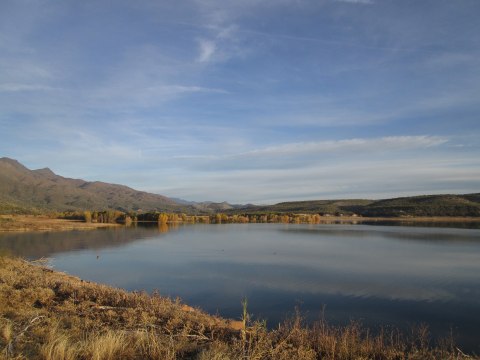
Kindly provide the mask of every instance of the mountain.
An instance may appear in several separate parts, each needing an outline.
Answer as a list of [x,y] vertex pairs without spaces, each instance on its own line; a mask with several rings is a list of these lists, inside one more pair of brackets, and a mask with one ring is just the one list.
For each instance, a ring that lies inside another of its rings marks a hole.
[[250,205],[231,204],[225,201],[223,202],[216,202],[208,201],[200,202],[190,201],[179,198],[171,198],[170,199],[179,204],[184,205],[189,205],[201,212],[209,213],[213,213],[225,211],[234,209],[238,209],[247,207]]
[[15,160],[4,157],[0,159],[0,213],[35,213],[49,211],[103,210],[110,209],[141,212],[155,211],[178,212],[193,214],[210,214],[220,212],[232,214],[289,213],[312,213],[338,215],[350,215],[355,214],[368,217],[449,216],[480,216],[480,193],[460,195],[428,195],[379,200],[352,199],[336,200],[321,200],[286,202],[264,206],[250,205],[233,205],[226,202],[189,202],[184,200],[168,198],[164,196],[135,190],[126,186],[95,181],[91,182],[79,179],[71,179],[57,175],[48,168],[30,170]]
[[432,217],[437,216],[453,216],[462,217],[469,216],[476,217],[480,216],[480,193],[475,194],[453,195],[452,194],[440,195],[428,195],[378,200],[346,199],[347,200],[319,200],[288,202],[284,202],[273,205],[261,206],[249,206],[242,209],[229,210],[230,213],[244,213],[248,214],[261,213],[314,213],[336,215],[350,215],[355,214],[367,217],[401,217],[428,216]]
[[476,217],[480,216],[480,194],[469,194],[459,195],[448,194],[444,195],[427,195],[389,199],[376,201],[369,204],[362,209],[358,209],[358,213],[364,216],[370,217],[379,216],[456,216],[460,217],[467,216],[472,216]]
[[170,201],[171,200],[178,204],[185,205],[192,205],[197,203],[193,201],[191,201],[185,200],[180,198],[170,197]]
[[97,210],[114,209],[124,211],[156,211],[182,212],[191,210],[188,206],[183,206],[164,196],[135,190],[126,186],[95,181],[91,182],[79,179],[71,179],[57,175],[48,168],[30,170],[15,160],[4,157],[0,159],[0,213],[24,212],[22,213],[50,211],[88,210]]
[[346,213],[350,214],[355,212],[352,209],[365,206],[373,202],[370,200],[310,200],[308,201],[303,201],[283,202],[273,205],[254,206],[250,205],[242,210],[247,211],[268,212],[283,213],[306,213],[335,214]]

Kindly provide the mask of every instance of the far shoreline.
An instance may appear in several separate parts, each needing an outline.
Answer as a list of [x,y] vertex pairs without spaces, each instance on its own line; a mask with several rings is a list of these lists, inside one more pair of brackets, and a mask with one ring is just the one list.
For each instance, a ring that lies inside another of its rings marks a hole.
[[[76,230],[81,231],[121,227],[125,226],[125,224],[115,223],[106,223],[86,222],[82,220],[78,220],[51,218],[44,215],[0,215],[0,233],[13,232],[37,232],[60,231],[69,231]],[[480,217],[372,217],[350,216],[322,216],[317,224],[355,224],[383,222],[394,223],[470,223],[480,223]],[[138,221],[138,223],[158,223],[155,221]],[[168,222],[178,224],[187,223],[189,222]],[[302,224],[310,224],[303,221]],[[228,224],[228,221],[221,224]],[[294,223],[284,223],[288,225]]]
[[109,228],[122,226],[121,224],[105,223],[88,223],[82,220],[75,220],[52,218],[42,215],[0,215],[0,232],[43,232],[52,231],[93,230],[105,228]]

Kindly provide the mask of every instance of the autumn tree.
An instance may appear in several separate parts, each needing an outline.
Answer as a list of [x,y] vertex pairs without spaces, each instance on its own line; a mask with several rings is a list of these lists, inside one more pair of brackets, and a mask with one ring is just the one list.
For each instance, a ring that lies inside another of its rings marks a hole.
[[162,214],[159,214],[158,218],[158,222],[161,224],[166,224],[168,221],[168,215],[164,213],[160,213]]

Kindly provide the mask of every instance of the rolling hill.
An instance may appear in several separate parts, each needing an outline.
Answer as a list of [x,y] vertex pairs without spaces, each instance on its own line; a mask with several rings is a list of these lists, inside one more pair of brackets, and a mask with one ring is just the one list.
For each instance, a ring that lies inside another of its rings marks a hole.
[[423,216],[428,217],[442,216],[459,217],[476,217],[480,216],[480,194],[476,194],[454,195],[450,194],[444,195],[427,195],[378,200],[347,199],[345,200],[323,200],[284,202],[273,205],[265,206],[252,206],[238,210],[231,210],[232,213],[306,213],[315,214],[313,213],[336,215],[350,215],[354,214],[366,217],[419,217]]
[[471,194],[459,195],[448,194],[444,195],[428,195],[381,200],[373,202],[364,207],[357,210],[360,215],[369,217],[382,216],[390,217],[397,216],[453,216],[458,217],[471,216],[475,217],[480,216],[480,194]]

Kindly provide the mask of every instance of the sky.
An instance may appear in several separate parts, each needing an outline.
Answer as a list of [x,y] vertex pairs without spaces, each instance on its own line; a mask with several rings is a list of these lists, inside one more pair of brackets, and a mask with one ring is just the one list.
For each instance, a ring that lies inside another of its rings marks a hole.
[[140,190],[196,201],[267,204],[283,201],[317,199],[362,198],[374,199],[425,194],[480,192],[480,0],[254,0],[114,1],[0,0],[0,155],[16,159],[31,169],[48,167],[61,176],[123,184]]

